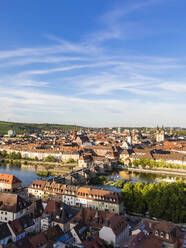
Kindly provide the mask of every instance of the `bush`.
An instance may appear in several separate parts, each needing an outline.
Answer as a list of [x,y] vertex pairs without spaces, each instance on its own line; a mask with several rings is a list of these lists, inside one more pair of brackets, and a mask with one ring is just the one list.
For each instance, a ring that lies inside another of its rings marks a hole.
[[72,158],[69,158],[67,162],[68,163],[74,163],[76,161]]
[[19,152],[17,153],[13,152],[11,153],[10,153],[6,156],[10,159],[14,159],[12,160],[18,159],[22,159],[21,153]]
[[106,177],[104,176],[100,176],[98,177],[94,177],[90,179],[89,184],[92,185],[97,185],[104,184],[105,180],[106,182]]
[[50,155],[46,157],[45,160],[47,162],[56,162],[56,158],[54,156]]
[[42,177],[48,177],[49,176],[49,172],[47,171],[38,171],[36,172],[37,176]]

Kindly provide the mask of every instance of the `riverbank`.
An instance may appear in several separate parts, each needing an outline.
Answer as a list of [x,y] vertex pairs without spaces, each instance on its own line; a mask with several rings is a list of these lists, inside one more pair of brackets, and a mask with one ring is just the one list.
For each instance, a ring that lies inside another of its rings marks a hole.
[[186,177],[186,170],[180,169],[163,168],[146,169],[140,168],[123,168],[124,171],[139,172],[146,173],[159,174],[170,175],[179,176]]
[[63,163],[38,161],[26,160],[20,159],[16,159],[12,160],[8,159],[7,160],[3,160],[3,162],[1,161],[0,165],[7,168],[11,168],[28,169],[36,172],[36,175],[45,177],[50,175],[53,176],[63,175],[64,174],[69,173],[77,167],[77,163]]

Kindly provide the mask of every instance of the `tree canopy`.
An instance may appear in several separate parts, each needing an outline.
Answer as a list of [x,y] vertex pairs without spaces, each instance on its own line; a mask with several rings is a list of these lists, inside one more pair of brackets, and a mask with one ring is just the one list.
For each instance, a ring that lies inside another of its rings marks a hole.
[[124,185],[122,192],[122,197],[123,201],[128,213],[134,212],[142,214],[149,213],[150,217],[155,217],[161,219],[163,219],[177,223],[182,223],[186,222],[186,186],[184,182],[180,182],[168,183],[164,182],[160,183],[154,183],[150,184],[143,182],[133,183],[129,182]]

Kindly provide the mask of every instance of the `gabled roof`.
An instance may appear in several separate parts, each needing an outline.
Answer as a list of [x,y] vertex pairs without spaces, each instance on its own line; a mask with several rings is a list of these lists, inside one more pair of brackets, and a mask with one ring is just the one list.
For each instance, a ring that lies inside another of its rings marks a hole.
[[74,229],[75,231],[80,240],[82,241],[86,238],[88,229],[88,225],[87,227],[84,223],[80,223],[78,224],[74,227]]
[[93,236],[89,238],[89,240],[84,241],[80,244],[83,245],[84,248],[103,248],[104,246],[104,244],[102,240],[100,239],[98,234],[94,234]]
[[23,227],[19,219],[15,219],[17,220],[13,220],[13,221],[9,223],[9,225],[15,235],[16,236],[17,236],[25,232]]
[[11,184],[11,185],[14,184],[18,183],[22,183],[20,179],[19,179],[13,175],[8,174],[0,173],[0,183]]
[[31,189],[36,189],[36,188],[40,190],[43,190],[47,182],[48,181],[40,180],[36,180],[28,187]]
[[26,216],[23,216],[20,218],[19,219],[23,228],[25,229],[29,227],[34,225],[34,221],[32,217],[28,215],[24,215]]
[[[106,219],[108,219],[110,224],[112,224],[112,226],[114,230],[114,232],[119,232],[120,229],[119,226],[117,230],[114,229],[117,224],[116,221],[120,221],[121,223],[121,219],[117,217],[119,215],[110,212],[104,211],[100,211],[90,208],[81,208],[81,209],[73,219],[73,223],[82,223],[88,226],[90,226],[96,228],[101,228],[106,225]],[[124,227],[124,225],[127,225],[126,221],[125,223],[123,223],[121,227]],[[122,220],[123,222],[123,219]]]
[[111,218],[109,218],[108,222],[109,220],[109,225],[113,231],[115,235],[117,235],[121,233],[127,226],[128,224],[123,217],[118,215],[116,215],[112,216]]
[[47,239],[44,234],[44,232],[43,234],[42,232],[34,236],[30,239],[30,243],[31,243],[33,248],[38,248],[43,246],[41,245],[47,244]]
[[8,248],[25,248],[23,247],[29,248],[33,248],[32,244],[31,244],[29,239],[27,236],[25,237],[21,239],[20,239],[14,243],[8,246]]
[[58,202],[54,200],[49,200],[45,209],[43,213],[43,217],[47,214],[49,214],[53,221],[62,223],[66,223],[67,222],[77,214],[77,211],[76,211],[69,206],[62,202]]
[[57,239],[61,237],[64,233],[60,227],[58,226],[60,225],[56,225],[52,227],[51,227],[46,231],[44,232],[48,240],[56,241]]
[[154,228],[157,230],[167,232],[165,233],[170,233],[174,228],[175,230],[175,225],[173,223],[166,221],[162,221],[160,222],[156,225],[155,226]]
[[5,193],[0,192],[0,210],[6,211],[8,212],[12,212],[16,213],[23,209],[24,209],[30,205],[31,204],[17,194]]

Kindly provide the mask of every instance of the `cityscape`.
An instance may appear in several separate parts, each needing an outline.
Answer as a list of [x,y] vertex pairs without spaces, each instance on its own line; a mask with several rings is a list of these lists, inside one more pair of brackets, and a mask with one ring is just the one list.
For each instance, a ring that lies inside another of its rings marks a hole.
[[79,0],[59,1],[40,0],[36,1],[9,0],[0,2],[1,28],[0,51],[0,248],[186,248],[186,124],[185,111],[186,107],[185,58],[185,17],[186,3],[182,0],[178,3],[174,0],[139,0],[129,1],[98,0],[90,1]]

